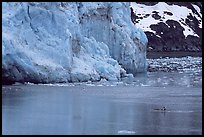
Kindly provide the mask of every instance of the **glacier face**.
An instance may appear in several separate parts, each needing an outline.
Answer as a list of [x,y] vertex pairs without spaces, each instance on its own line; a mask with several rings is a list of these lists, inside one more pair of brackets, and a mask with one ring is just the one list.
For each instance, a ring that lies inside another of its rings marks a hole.
[[78,82],[91,80],[96,82],[102,78],[109,80],[118,80],[122,77],[137,73],[146,71],[147,66],[146,59],[146,52],[147,38],[143,31],[135,26],[131,21],[130,15],[130,3],[124,2],[40,2],[11,2],[2,2],[2,78],[4,83],[17,81],[20,82],[46,83],[67,82]]

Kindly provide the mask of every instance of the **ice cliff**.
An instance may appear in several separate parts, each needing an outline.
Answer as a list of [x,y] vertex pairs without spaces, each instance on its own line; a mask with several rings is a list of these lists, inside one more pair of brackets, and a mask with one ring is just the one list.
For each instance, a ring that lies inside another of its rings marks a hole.
[[11,2],[13,3],[3,2],[2,5],[2,77],[3,83],[16,82],[50,83],[61,82],[78,82],[91,80],[92,81],[97,81],[103,78],[109,80],[120,80],[121,77],[129,77],[133,74],[146,71],[147,66],[146,59],[146,52],[147,38],[143,31],[132,24],[131,18],[130,3],[126,2],[40,2]]

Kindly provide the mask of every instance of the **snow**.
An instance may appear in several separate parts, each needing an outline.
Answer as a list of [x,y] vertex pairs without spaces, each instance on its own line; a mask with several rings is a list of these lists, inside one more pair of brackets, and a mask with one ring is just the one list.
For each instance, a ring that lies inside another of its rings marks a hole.
[[[200,24],[199,24],[199,28],[202,28],[202,16],[200,9],[198,6],[193,4],[192,5],[197,11],[199,15],[199,16],[196,13],[195,16],[197,18],[197,20],[201,20]],[[200,16],[200,17],[199,17]]]
[[197,11],[200,16],[201,18],[202,16],[200,9],[197,5],[193,4],[192,5]]
[[26,82],[32,82],[34,81],[46,83],[66,82],[97,81],[101,79],[106,79],[112,81],[116,81],[128,76],[127,72],[133,74],[146,71],[147,64],[146,59],[146,52],[147,38],[144,32],[133,24],[130,17],[130,3],[122,2],[111,3],[101,2],[55,2],[51,3],[47,2],[16,2],[12,3],[4,2],[2,4],[2,61],[2,68],[5,73],[3,77],[9,78],[15,81]]
[[[164,2],[160,2],[155,5],[151,6],[147,6],[143,4],[139,4],[135,2],[131,2],[131,6],[136,14],[142,14],[140,15],[151,14],[146,18],[144,18],[135,25],[141,28],[145,31],[153,32],[155,34],[156,32],[152,30],[151,31],[150,25],[159,23],[160,22],[164,22],[164,23],[168,20],[174,20],[180,23],[180,25],[184,28],[184,32],[183,32],[186,38],[189,35],[191,35],[199,37],[189,26],[186,26],[180,22],[186,23],[183,21],[179,21],[182,17],[183,19],[187,18],[187,16],[191,14],[196,16],[195,17],[199,20],[201,20],[201,22],[199,25],[201,29],[202,27],[202,19],[192,12],[193,11],[183,6],[173,5],[169,5]],[[157,11],[159,16],[161,16],[163,21],[157,20],[156,20],[150,15],[152,15],[152,11]],[[167,11],[172,13],[173,15],[164,14],[164,11]],[[195,6],[197,5],[193,5],[196,10],[198,11],[199,9],[200,8]],[[200,14],[201,15],[202,18],[202,15]],[[166,25],[168,25],[167,23]],[[200,13],[200,10],[199,12]]]

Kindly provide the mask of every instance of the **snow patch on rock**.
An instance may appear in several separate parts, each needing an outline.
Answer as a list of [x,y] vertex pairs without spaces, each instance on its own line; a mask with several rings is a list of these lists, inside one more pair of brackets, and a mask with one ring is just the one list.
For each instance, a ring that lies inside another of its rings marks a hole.
[[[139,21],[136,25],[141,28],[145,31],[153,32],[155,34],[156,32],[151,29],[150,26],[150,25],[154,24],[158,24],[160,22],[164,22],[164,23],[168,20],[174,20],[178,22],[184,29],[183,34],[184,32],[185,37],[188,37],[186,36],[191,35],[199,37],[194,31],[192,28],[187,25],[186,24],[184,20],[181,19],[185,19],[191,14],[196,16],[197,20],[201,20],[199,27],[202,28],[202,16],[200,12],[200,10],[198,6],[194,5],[193,6],[198,12],[200,15],[200,17],[193,13],[193,11],[187,8],[187,7],[175,5],[168,5],[167,3],[163,2],[159,2],[156,4],[152,6],[147,6],[143,4],[139,4],[135,2],[131,2],[131,6],[136,15],[140,14],[142,15],[149,14],[149,16]],[[160,20],[156,20],[151,16],[154,10],[155,11],[159,14],[158,15],[162,17],[162,21]],[[164,14],[164,11],[172,13],[172,15]],[[167,22],[166,25],[168,25]]]

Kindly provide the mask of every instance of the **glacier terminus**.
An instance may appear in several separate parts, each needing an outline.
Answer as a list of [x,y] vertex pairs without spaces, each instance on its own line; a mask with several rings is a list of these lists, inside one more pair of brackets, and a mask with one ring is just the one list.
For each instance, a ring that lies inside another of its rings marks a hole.
[[144,32],[133,24],[130,15],[131,17],[130,2],[11,2],[3,2],[2,5],[2,78],[5,83],[23,82],[42,83],[74,82],[93,81],[98,81],[102,79],[113,81],[119,80],[123,77],[132,77],[137,73],[147,71],[146,52],[147,38]]

